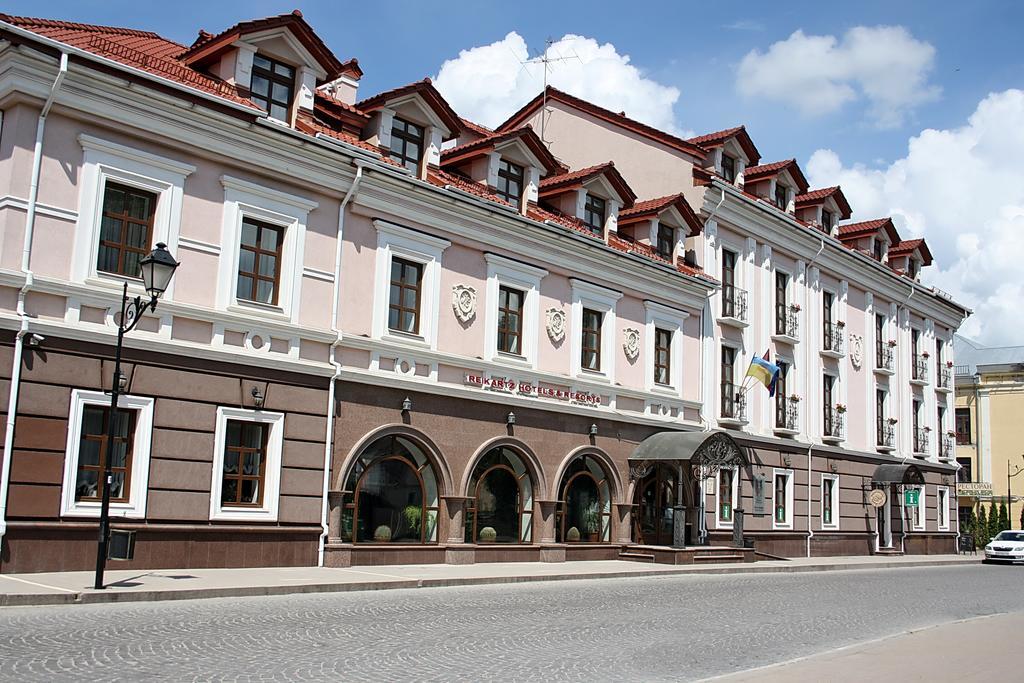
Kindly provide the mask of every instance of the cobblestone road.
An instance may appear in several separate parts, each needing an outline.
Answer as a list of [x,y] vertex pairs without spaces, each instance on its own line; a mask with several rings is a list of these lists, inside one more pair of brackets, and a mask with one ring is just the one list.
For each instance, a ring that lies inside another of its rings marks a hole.
[[413,681],[691,680],[772,663],[914,628],[980,615],[1024,610],[1024,567],[973,566],[967,567],[818,573],[664,577],[193,601],[0,609],[0,680],[24,681],[203,680],[246,681],[282,680]]

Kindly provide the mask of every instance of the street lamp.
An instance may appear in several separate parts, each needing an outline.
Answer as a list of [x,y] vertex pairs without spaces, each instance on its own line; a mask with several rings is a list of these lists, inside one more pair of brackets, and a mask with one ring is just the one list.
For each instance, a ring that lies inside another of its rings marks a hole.
[[94,589],[105,589],[103,580],[110,536],[109,521],[110,491],[112,483],[112,463],[114,452],[114,437],[119,394],[122,390],[121,356],[124,335],[135,328],[147,310],[155,310],[158,300],[165,292],[175,271],[179,264],[167,250],[165,243],[158,243],[155,249],[139,262],[139,269],[146,292],[150,298],[147,302],[140,295],[128,300],[128,282],[124,283],[122,299],[121,316],[118,322],[118,333],[115,356],[115,364],[111,386],[111,402],[107,428],[102,497],[99,527],[99,540],[97,554]]
[[[1013,524],[1012,503],[1011,478],[1016,476],[1024,472],[1024,467],[1017,465],[1014,472],[1010,473],[1010,461],[1008,458],[1007,469],[1007,511],[1010,527],[1012,529]],[[1024,454],[1022,454],[1022,458],[1024,458]]]

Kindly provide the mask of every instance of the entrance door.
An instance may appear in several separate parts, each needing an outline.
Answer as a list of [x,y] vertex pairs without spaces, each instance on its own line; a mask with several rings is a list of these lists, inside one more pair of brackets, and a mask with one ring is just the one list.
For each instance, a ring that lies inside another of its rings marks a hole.
[[891,486],[886,492],[887,496],[886,502],[882,507],[876,508],[876,515],[878,535],[877,538],[877,549],[892,548],[891,511]]
[[672,468],[659,464],[654,467],[652,471],[638,483],[635,495],[636,511],[634,519],[634,536],[637,543],[647,545],[673,545],[673,508],[676,498],[676,475]]

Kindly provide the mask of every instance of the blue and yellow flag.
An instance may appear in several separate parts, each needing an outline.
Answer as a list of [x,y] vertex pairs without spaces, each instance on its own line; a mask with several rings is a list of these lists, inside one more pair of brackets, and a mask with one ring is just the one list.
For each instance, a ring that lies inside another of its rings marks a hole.
[[774,396],[776,391],[777,382],[780,372],[779,367],[768,360],[770,354],[766,351],[765,356],[761,358],[754,356],[746,374],[747,377],[751,377],[759,381],[768,389],[770,398]]

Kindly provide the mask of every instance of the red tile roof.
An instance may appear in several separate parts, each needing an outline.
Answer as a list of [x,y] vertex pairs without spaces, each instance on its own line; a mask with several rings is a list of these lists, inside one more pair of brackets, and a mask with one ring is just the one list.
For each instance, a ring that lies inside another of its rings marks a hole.
[[735,137],[747,158],[749,164],[757,164],[760,159],[760,154],[746,130],[744,125],[689,138],[687,141],[706,149],[722,146],[728,139]]
[[615,167],[612,161],[558,175],[548,176],[541,181],[540,192],[542,196],[546,194],[555,194],[557,190],[564,190],[582,186],[584,182],[599,175],[604,175],[620,197],[624,208],[632,207],[636,199],[636,195]]
[[415,93],[419,95],[441,120],[452,134],[456,134],[462,129],[462,120],[434,87],[430,78],[426,78],[422,80],[382,92],[356,103],[356,108],[363,111],[371,111],[385,106],[387,102]]
[[428,169],[427,181],[441,187],[450,186],[484,199],[515,208],[511,203],[495,193],[486,185],[472,181],[457,174],[438,169]]
[[891,218],[883,218],[840,225],[838,234],[839,240],[852,247],[858,239],[874,235],[880,230],[885,230],[891,245],[900,243],[900,237]]
[[256,113],[263,111],[247,98],[241,96],[236,88],[215,77],[195,71],[175,58],[184,48],[181,44],[163,38],[152,32],[115,27],[111,27],[0,14],[0,20],[39,35],[149,73],[250,108]]
[[699,234],[703,225],[690,206],[682,193],[636,202],[632,208],[620,210],[618,217],[619,224],[626,224],[649,217],[654,216],[671,207],[677,208],[690,230],[690,236]]
[[463,117],[459,117],[464,129],[467,129],[479,135],[489,135],[495,132],[491,129],[483,126],[467,119]]
[[904,240],[890,246],[888,252],[890,257],[895,256],[909,255],[917,249],[920,253],[925,266],[931,265],[933,259],[925,240],[921,238]]
[[543,104],[545,93],[548,100],[556,100],[600,119],[648,138],[702,160],[706,157],[707,153],[703,148],[676,136],[630,118],[623,113],[616,113],[559,90],[549,85],[545,91],[539,94],[495,129],[501,131],[520,126],[528,118]]
[[852,214],[852,210],[847,201],[839,186],[834,186],[829,188],[813,190],[797,196],[795,202],[797,208],[819,204],[829,197],[833,198],[840,210],[842,219],[848,218]]
[[745,169],[743,175],[745,182],[755,181],[764,178],[773,176],[783,171],[788,171],[798,185],[798,193],[803,193],[807,191],[808,187],[807,181],[799,167],[795,159],[790,159],[751,167]]
[[543,165],[546,172],[550,174],[563,173],[567,171],[566,167],[553,156],[529,125],[525,127],[500,133],[488,133],[479,139],[442,151],[442,164],[457,163],[487,152],[502,143],[518,138]]
[[320,134],[360,148],[376,156],[381,157],[381,161],[400,167],[403,166],[382,155],[380,149],[374,145],[361,140],[357,135],[342,131],[318,121],[305,112],[300,112],[295,123],[296,130],[312,135]]

